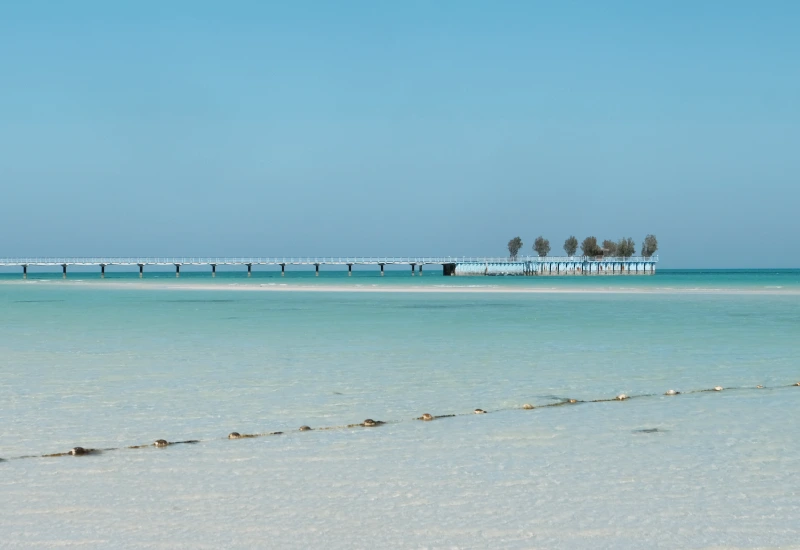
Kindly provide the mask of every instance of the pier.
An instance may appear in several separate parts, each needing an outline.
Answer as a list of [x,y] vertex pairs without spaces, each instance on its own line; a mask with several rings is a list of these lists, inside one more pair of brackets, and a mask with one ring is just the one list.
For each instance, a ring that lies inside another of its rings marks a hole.
[[347,266],[348,276],[352,275],[353,265],[379,267],[381,276],[385,274],[385,266],[403,265],[409,267],[410,276],[422,276],[424,266],[429,265],[441,266],[443,276],[530,276],[651,275],[655,274],[658,257],[574,257],[527,257],[515,259],[482,257],[335,257],[279,258],[245,257],[239,258],[184,257],[164,258],[78,257],[66,258],[0,258],[0,267],[21,267],[23,278],[27,278],[29,267],[47,267],[61,270],[63,278],[67,278],[68,268],[74,266],[97,267],[101,278],[105,277],[106,267],[115,266],[138,268],[139,278],[143,277],[147,266],[168,266],[174,268],[176,277],[180,277],[182,266],[210,266],[210,276],[215,278],[218,266],[246,266],[246,277],[252,276],[253,266],[281,266],[281,276],[285,276],[287,266],[314,266],[316,276],[320,275],[320,266]]

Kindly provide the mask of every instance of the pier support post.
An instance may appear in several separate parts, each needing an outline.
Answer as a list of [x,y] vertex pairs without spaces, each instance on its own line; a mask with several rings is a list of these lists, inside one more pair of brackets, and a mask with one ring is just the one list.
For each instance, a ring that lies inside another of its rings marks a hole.
[[248,270],[247,271],[247,277],[251,277],[252,275],[252,264],[248,263],[247,266]]
[[415,270],[416,264],[411,263],[411,276],[414,276],[415,274]]
[[212,278],[216,277],[216,264],[211,264],[212,270]]
[[144,264],[138,264],[139,270],[139,277],[140,279],[143,278],[143,270]]
[[23,265],[23,279],[27,279],[27,270],[28,266],[27,265]]
[[67,264],[62,264],[62,276],[65,280],[67,277]]
[[105,264],[100,264],[101,270],[101,278],[104,279],[105,277]]
[[419,269],[419,276],[421,277],[423,274],[423,265],[425,264],[420,264]]
[[180,277],[180,264],[175,264],[176,270],[176,278]]
[[316,263],[318,264],[314,264],[315,266],[315,276],[319,277],[319,270],[320,264]]
[[381,263],[380,266],[380,275],[383,276],[384,276],[384,268],[385,264]]
[[348,266],[348,276],[352,276],[352,268],[353,264],[347,264]]
[[285,263],[282,263],[280,264],[281,268],[281,275],[282,277],[285,276]]

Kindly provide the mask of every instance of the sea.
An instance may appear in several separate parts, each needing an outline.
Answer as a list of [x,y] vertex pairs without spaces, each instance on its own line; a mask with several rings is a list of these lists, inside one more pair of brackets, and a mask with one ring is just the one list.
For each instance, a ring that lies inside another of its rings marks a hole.
[[[240,270],[220,271],[215,279],[206,271],[134,273],[110,269],[102,281],[97,271],[33,272],[25,282],[17,270],[0,273],[0,548],[245,548],[408,549],[800,548],[800,358],[800,270],[660,270],[653,276],[559,277],[446,277],[429,265],[422,277],[403,271],[357,270],[351,278],[343,271],[255,271],[250,279]],[[64,455],[76,446],[96,450],[81,456]],[[228,438],[232,432],[259,437]],[[418,421],[425,412],[439,418]]]

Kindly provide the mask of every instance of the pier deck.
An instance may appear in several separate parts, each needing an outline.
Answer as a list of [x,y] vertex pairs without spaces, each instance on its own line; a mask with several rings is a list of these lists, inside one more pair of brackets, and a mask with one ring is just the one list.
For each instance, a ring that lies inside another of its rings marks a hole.
[[586,257],[521,257],[516,259],[484,257],[288,257],[280,258],[258,257],[52,257],[0,258],[0,267],[23,267],[23,277],[27,277],[28,267],[61,267],[64,278],[69,266],[96,266],[100,268],[101,277],[105,275],[105,268],[109,266],[137,266],[142,278],[145,266],[174,266],[178,277],[182,266],[210,266],[212,276],[216,275],[216,266],[246,266],[248,276],[252,275],[252,266],[280,266],[283,276],[286,266],[299,266],[314,265],[318,276],[320,265],[347,266],[350,275],[354,265],[378,265],[382,276],[386,265],[409,265],[413,276],[418,265],[420,276],[425,265],[442,265],[444,275],[474,276],[479,275],[606,275],[615,274],[654,274],[658,257],[606,257],[602,258]]

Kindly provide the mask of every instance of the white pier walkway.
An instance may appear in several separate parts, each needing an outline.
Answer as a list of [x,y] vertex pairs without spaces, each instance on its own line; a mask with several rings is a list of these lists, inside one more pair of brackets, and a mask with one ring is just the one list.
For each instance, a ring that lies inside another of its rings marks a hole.
[[484,257],[351,257],[285,257],[281,258],[259,257],[34,257],[0,258],[0,267],[23,267],[23,277],[27,277],[28,267],[61,267],[65,279],[69,266],[98,266],[103,278],[106,266],[137,266],[142,278],[145,266],[175,266],[176,277],[180,276],[180,266],[210,266],[212,276],[216,275],[216,266],[247,266],[247,275],[251,276],[253,266],[280,266],[283,276],[287,265],[314,265],[318,276],[320,266],[328,265],[347,266],[350,275],[354,265],[378,265],[382,276],[386,265],[409,265],[413,276],[418,265],[420,276],[425,265],[442,265],[444,275],[530,275],[638,273],[653,274],[658,257],[601,258],[579,257],[520,257],[516,259]]

